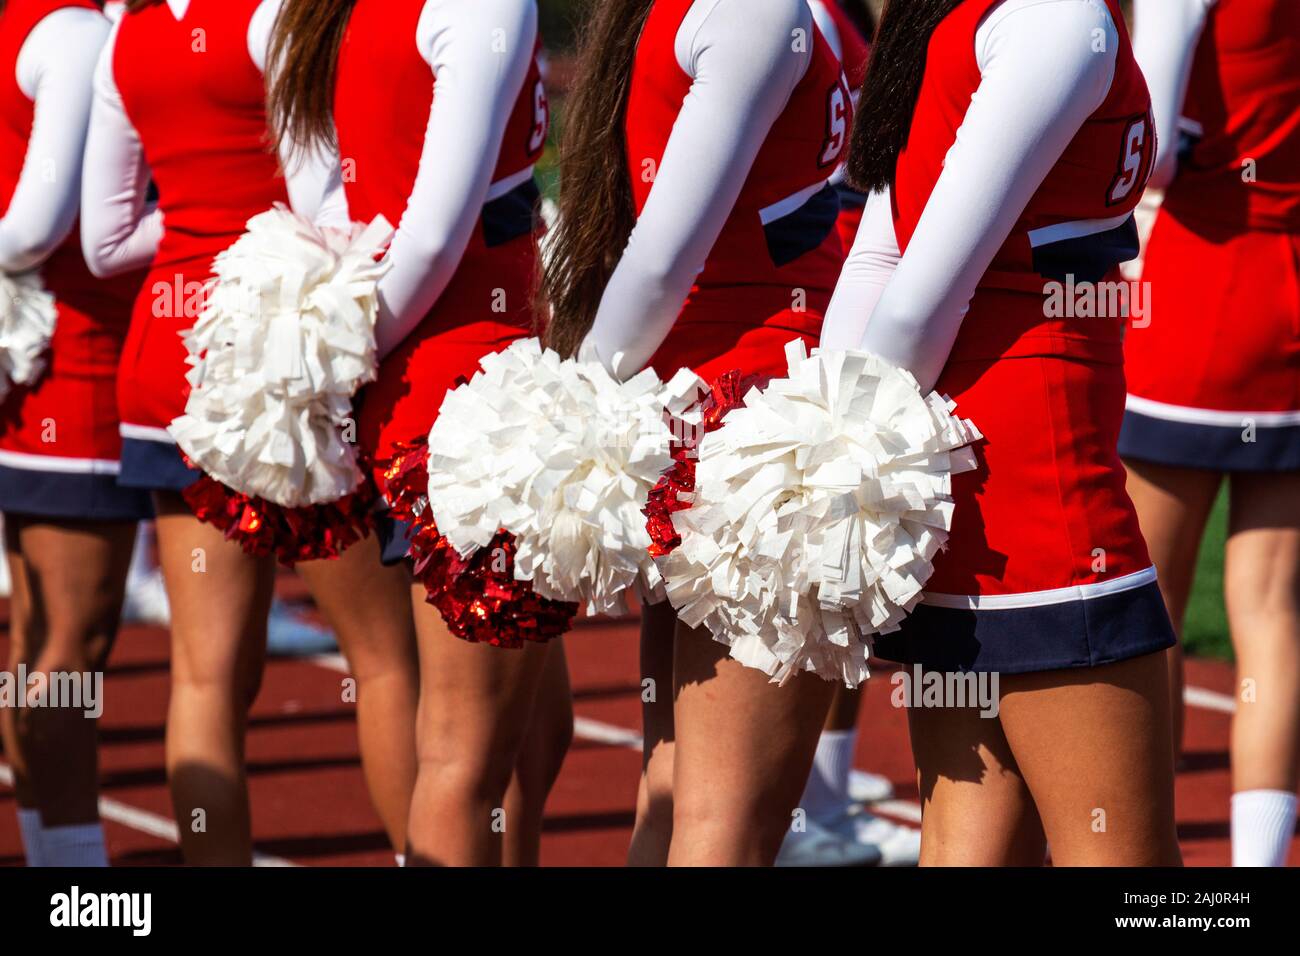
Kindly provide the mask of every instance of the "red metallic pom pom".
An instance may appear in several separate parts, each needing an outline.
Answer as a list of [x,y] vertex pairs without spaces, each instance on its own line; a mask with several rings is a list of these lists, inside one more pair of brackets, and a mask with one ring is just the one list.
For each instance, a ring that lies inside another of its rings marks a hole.
[[534,593],[531,583],[513,579],[515,547],[513,535],[500,530],[489,545],[464,558],[438,533],[427,504],[427,440],[397,445],[394,456],[382,464],[381,479],[394,517],[411,523],[409,554],[415,575],[426,586],[426,600],[438,609],[452,634],[464,640],[516,649],[528,642],[545,642],[568,631],[579,605],[542,598]]
[[672,517],[675,513],[690,508],[693,499],[697,450],[703,435],[718,429],[729,412],[743,404],[744,395],[754,386],[762,383],[762,378],[733,370],[723,374],[709,384],[709,391],[695,406],[702,418],[699,425],[688,425],[680,420],[673,423],[674,440],[670,453],[675,463],[664,473],[650,492],[644,512],[647,519],[647,530],[651,539],[650,554],[655,557],[667,555],[681,544],[681,539],[674,527]]
[[280,563],[290,567],[299,562],[335,558],[351,545],[368,535],[373,522],[373,508],[378,496],[371,482],[365,481],[356,491],[333,503],[290,509],[235,491],[204,474],[181,493],[197,519],[218,528],[228,540],[237,541],[246,553],[256,556],[274,555]]

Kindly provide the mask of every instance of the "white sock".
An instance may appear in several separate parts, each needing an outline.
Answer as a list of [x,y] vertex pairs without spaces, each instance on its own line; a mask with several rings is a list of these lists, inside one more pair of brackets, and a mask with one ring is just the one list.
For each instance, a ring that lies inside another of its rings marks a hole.
[[46,828],[42,830],[42,840],[45,851],[45,865],[56,867],[108,867],[102,823],[94,823]]
[[821,734],[816,751],[812,770],[799,805],[812,819],[826,819],[842,812],[849,801],[848,784],[856,741],[856,730],[842,731],[825,731]]
[[19,807],[17,811],[18,823],[26,860],[26,866],[31,867],[41,867],[47,865],[44,850],[42,835],[42,827],[40,811],[36,809]]
[[404,854],[395,854],[395,859],[397,867],[405,867],[405,862],[406,858]]
[[1276,790],[1252,790],[1233,794],[1231,801],[1231,832],[1232,866],[1237,867],[1284,867],[1295,828],[1297,813],[1297,794]]

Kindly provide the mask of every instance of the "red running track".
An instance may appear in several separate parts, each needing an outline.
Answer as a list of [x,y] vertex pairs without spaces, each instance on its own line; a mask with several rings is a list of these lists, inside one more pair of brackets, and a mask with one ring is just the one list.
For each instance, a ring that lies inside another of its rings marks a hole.
[[[387,866],[393,863],[378,821],[369,804],[360,770],[352,704],[344,704],[338,660],[271,662],[252,717],[249,752],[255,842],[264,862],[306,865]],[[635,626],[629,622],[585,622],[566,640],[576,699],[579,732],[548,806],[542,864],[614,866],[622,864],[631,830],[638,771],[639,686]],[[178,864],[163,767],[163,728],[167,698],[168,639],[163,629],[135,626],[124,629],[107,675],[101,753],[107,836],[113,865]],[[1233,674],[1225,663],[1192,660],[1187,670],[1193,705],[1188,708],[1186,765],[1177,783],[1179,832],[1187,864],[1224,866],[1228,861],[1228,740]],[[856,766],[886,774],[897,786],[896,801],[885,810],[904,821],[918,812],[904,713],[889,704],[889,685],[883,683],[867,692]],[[6,765],[0,764],[0,865],[21,865],[22,859]],[[290,577],[281,588],[287,596],[302,600],[302,589]],[[1300,842],[1294,841],[1289,862],[1300,865]],[[0,617],[7,631],[7,605],[0,603]]]

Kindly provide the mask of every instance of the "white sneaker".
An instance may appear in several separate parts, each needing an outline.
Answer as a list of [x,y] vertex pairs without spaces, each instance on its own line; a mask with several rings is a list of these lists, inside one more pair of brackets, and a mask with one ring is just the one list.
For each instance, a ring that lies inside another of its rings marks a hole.
[[170,621],[170,609],[161,569],[155,568],[142,574],[133,574],[128,577],[122,615],[124,621],[129,622],[167,626]]
[[818,820],[820,826],[844,840],[875,849],[880,853],[882,866],[915,866],[919,863],[920,841],[920,830],[897,824],[863,810],[856,812],[846,808],[845,812],[830,820]]
[[791,830],[787,833],[775,862],[776,867],[867,867],[880,865],[883,856],[878,848],[849,839],[828,830],[811,819],[806,819],[803,831]]
[[853,803],[872,803],[890,799],[894,793],[894,788],[890,780],[882,775],[856,770],[851,770],[848,785],[848,796]]

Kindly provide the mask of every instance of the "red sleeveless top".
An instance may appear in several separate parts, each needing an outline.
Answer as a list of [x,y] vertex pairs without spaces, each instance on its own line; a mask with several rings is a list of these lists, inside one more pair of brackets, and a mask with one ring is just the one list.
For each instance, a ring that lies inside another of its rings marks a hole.
[[[852,98],[838,59],[814,25],[811,64],[766,138],[732,211],[697,280],[695,290],[743,286],[772,286],[775,303],[788,307],[792,287],[829,295],[838,278],[844,254],[835,227],[840,205],[833,189],[826,185],[846,150],[853,115]],[[632,72],[625,129],[629,170],[638,216],[648,200],[654,182],[645,169],[658,167],[693,79],[678,64],[675,41],[694,0],[656,0],[645,23]]]
[[113,57],[113,74],[127,114],[138,134],[158,191],[166,230],[152,268],[156,279],[161,272],[183,273],[189,281],[201,281],[208,276],[211,260],[241,236],[249,218],[289,199],[277,158],[269,143],[263,78],[248,50],[248,27],[260,0],[192,0],[185,15],[179,22],[164,3],[127,14],[120,26]]
[[[1047,280],[1097,281],[1137,253],[1137,231],[1131,216],[1140,199],[1154,159],[1156,148],[1149,93],[1133,53],[1118,0],[1106,0],[1120,39],[1113,82],[1105,100],[1085,122],[1027,206],[981,282],[980,289],[1001,289],[1042,294]],[[975,51],[975,34],[983,18],[1001,0],[965,0],[937,26],[928,45],[925,72],[907,143],[898,158],[892,196],[898,242],[905,250],[935,185],[981,78]]]
[[[334,112],[340,155],[345,165],[344,187],[352,220],[368,222],[381,213],[396,227],[405,209],[419,171],[427,122],[436,92],[436,78],[414,42],[425,0],[358,0],[351,14],[339,55]],[[533,203],[537,195],[530,172],[543,150],[550,120],[536,54],[507,125],[480,228],[474,231],[460,268],[472,267],[488,249],[533,230]]]
[[[95,278],[87,269],[81,252],[79,231],[75,226],[68,237],[39,268],[44,283],[59,303],[58,330],[81,330],[77,335],[55,335],[59,348],[58,369],[84,375],[114,370],[133,301],[139,288],[140,275],[129,275],[106,281]],[[19,183],[34,119],[34,104],[23,92],[16,81],[16,64],[22,48],[34,28],[49,15],[65,7],[100,11],[100,5],[92,0],[9,0],[0,16],[0,210],[7,208]]]
[[[1199,127],[1180,160],[1178,176],[1168,191],[1164,208],[1186,223],[1300,233],[1300,3],[1295,0],[1221,0],[1212,8],[1195,57],[1183,114]],[[1254,161],[1249,178],[1246,161]]]

